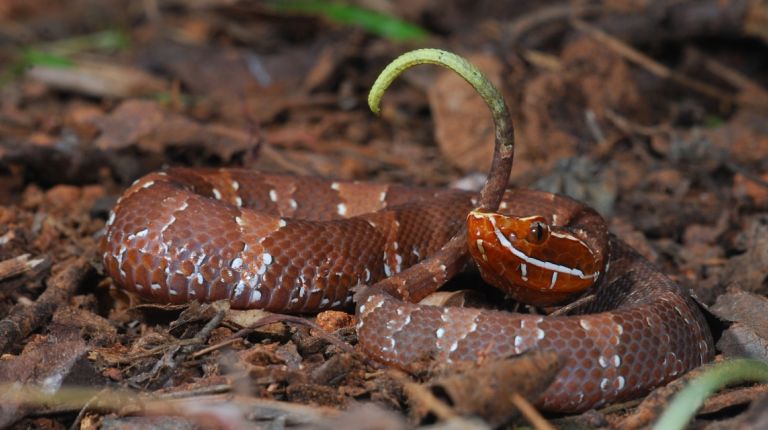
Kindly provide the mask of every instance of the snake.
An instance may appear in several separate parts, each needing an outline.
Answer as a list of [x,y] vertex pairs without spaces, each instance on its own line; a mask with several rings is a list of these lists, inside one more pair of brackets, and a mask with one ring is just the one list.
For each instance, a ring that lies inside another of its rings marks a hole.
[[[101,245],[103,266],[116,285],[149,301],[178,304],[227,300],[235,310],[256,308],[285,313],[313,313],[329,309],[350,309],[356,301],[358,345],[364,354],[383,364],[414,371],[426,361],[445,364],[507,357],[533,350],[554,351],[567,359],[552,384],[534,402],[542,410],[573,413],[637,397],[714,358],[713,339],[701,310],[687,292],[626,244],[608,232],[604,219],[592,208],[568,197],[536,190],[506,188],[512,161],[514,135],[505,103],[478,70],[462,58],[444,51],[418,50],[401,56],[385,70],[373,88],[380,94],[398,74],[414,64],[429,63],[448,66],[471,83],[490,106],[496,129],[496,145],[489,179],[480,193],[447,188],[434,188],[292,176],[234,168],[172,168],[141,177],[122,194],[108,217]],[[475,267],[486,282],[501,289],[505,295],[546,309],[588,293],[590,298],[562,315],[526,314],[502,310],[424,305],[417,302],[468,266]]]

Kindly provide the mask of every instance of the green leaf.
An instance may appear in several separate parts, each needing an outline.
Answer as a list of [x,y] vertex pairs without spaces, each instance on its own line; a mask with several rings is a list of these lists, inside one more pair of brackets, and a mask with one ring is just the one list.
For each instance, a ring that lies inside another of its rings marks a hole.
[[322,16],[330,20],[341,24],[358,26],[368,32],[388,39],[402,41],[425,39],[430,33],[418,26],[392,16],[355,6],[334,1],[318,0],[284,0],[282,1],[274,1],[270,4],[276,11],[290,13],[301,13]]
[[725,124],[725,120],[721,117],[716,115],[707,115],[704,119],[703,123],[706,128],[715,128],[723,126]]
[[51,42],[37,46],[39,49],[65,56],[74,55],[85,51],[108,52],[112,52],[122,50],[130,46],[130,41],[128,35],[124,32],[117,30],[107,30],[88,34],[75,36]]
[[107,30],[99,32],[66,38],[50,42],[37,44],[20,49],[15,54],[16,61],[0,70],[0,88],[20,74],[26,69],[34,66],[58,68],[73,68],[75,64],[71,57],[84,51],[109,52],[118,51],[127,48],[130,44],[130,39],[125,32],[118,30]]
[[70,68],[74,66],[74,62],[69,58],[49,52],[33,49],[28,49],[24,51],[21,63],[22,63],[24,67],[41,66],[57,68]]

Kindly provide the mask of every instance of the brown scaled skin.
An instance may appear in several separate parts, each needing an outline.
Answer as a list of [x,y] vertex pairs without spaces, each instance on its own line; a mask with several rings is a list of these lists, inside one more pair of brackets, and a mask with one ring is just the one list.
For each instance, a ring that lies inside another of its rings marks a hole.
[[[371,284],[433,255],[461,227],[474,195],[454,190],[432,190],[271,175],[236,169],[174,169],[145,176],[125,192],[109,218],[102,246],[104,266],[117,285],[154,302],[179,303],[228,299],[235,308],[260,308],[293,313],[314,312],[351,303],[350,287],[369,278]],[[511,356],[534,348],[561,353],[569,362],[536,404],[549,411],[574,412],[636,397],[713,358],[712,337],[701,313],[686,293],[625,245],[610,237],[598,213],[568,198],[530,190],[508,190],[504,198],[503,213],[522,217],[532,214],[550,214],[544,218],[550,226],[564,225],[570,233],[591,232],[581,239],[603,259],[610,253],[611,263],[595,288],[595,299],[564,317],[530,315],[466,308],[440,308],[407,303],[382,294],[369,294],[358,301],[358,333],[361,352],[378,361],[405,369],[428,358],[444,363]],[[448,277],[451,268],[438,259],[427,273],[436,284]]]
[[[538,306],[550,306],[564,303],[592,287],[599,278],[605,264],[605,255],[594,250],[575,232],[553,225],[543,216],[520,217],[474,211],[467,216],[468,234],[468,248],[484,279],[518,301]],[[595,219],[592,224],[603,221]]]

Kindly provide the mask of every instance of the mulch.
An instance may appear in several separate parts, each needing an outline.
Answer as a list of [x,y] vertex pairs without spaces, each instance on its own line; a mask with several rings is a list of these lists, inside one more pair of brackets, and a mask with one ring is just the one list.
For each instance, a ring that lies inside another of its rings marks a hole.
[[[764,1],[608,1],[589,3],[432,1],[354,2],[423,27],[427,38],[404,41],[312,12],[287,11],[269,2],[213,0],[203,2],[91,0],[7,0],[0,8],[0,383],[0,428],[410,428],[432,424],[439,428],[490,428],[513,422],[563,426],[641,428],[651,424],[693,372],[640,400],[574,416],[539,416],[526,407],[557,373],[558,357],[535,353],[487,367],[409,375],[373,363],[357,351],[352,309],[299,317],[229,309],[224,303],[173,306],[145,303],[116,288],[104,272],[97,249],[109,211],[124,188],[144,174],[170,166],[233,166],[303,175],[478,189],[488,168],[494,136],[489,113],[470,87],[450,72],[424,66],[405,73],[387,92],[379,118],[367,111],[367,90],[388,61],[413,47],[441,47],[463,55],[485,72],[505,96],[515,119],[517,145],[511,185],[567,194],[593,206],[607,218],[612,231],[694,294],[708,311],[720,359],[745,356],[768,360],[768,17]],[[695,428],[758,428],[766,419],[766,385],[736,387],[711,397],[695,420]],[[514,380],[503,390],[467,395],[487,380]],[[2,390],[23,387],[24,402],[3,399]],[[439,300],[473,301],[475,294],[463,291]],[[455,284],[468,288],[477,280],[468,275]]]

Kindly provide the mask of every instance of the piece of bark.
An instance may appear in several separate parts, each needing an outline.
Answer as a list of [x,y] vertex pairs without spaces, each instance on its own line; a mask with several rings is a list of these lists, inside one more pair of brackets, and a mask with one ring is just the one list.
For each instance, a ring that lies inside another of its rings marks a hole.
[[105,151],[118,151],[133,146],[150,153],[161,154],[170,146],[181,147],[199,145],[228,161],[235,153],[248,149],[252,142],[247,132],[215,123],[203,124],[166,110],[156,102],[140,100],[127,100],[107,115],[94,119],[94,125],[102,132],[95,142],[96,147]]
[[731,389],[715,394],[706,400],[698,413],[701,414],[712,414],[735,406],[748,404],[758,397],[768,395],[768,385],[762,383],[761,385]]
[[[514,406],[513,393],[535,401],[551,383],[564,364],[564,359],[556,354],[552,353],[533,352],[514,359],[505,359],[486,362],[479,365],[475,363],[462,363],[450,369],[452,374],[432,380],[427,386],[431,392],[451,406],[451,410],[462,416],[479,416],[494,427],[508,422],[519,414],[518,409]],[[427,412],[424,403],[419,403],[421,399],[412,397],[411,401],[416,403],[414,410],[416,414]]]
[[32,305],[17,304],[12,308],[7,317],[0,321],[0,352],[4,352],[38,328],[62,305],[71,297],[88,271],[90,266],[85,258],[79,257],[66,260],[55,265],[53,269],[54,275],[48,280],[46,289]]
[[716,0],[685,0],[681,1],[647,2],[614,2],[624,7],[614,5],[613,9],[619,13],[606,13],[601,15],[597,21],[598,26],[617,37],[637,45],[688,40],[702,36],[737,36],[746,34],[761,37],[768,41],[768,33],[765,29],[766,17],[766,6],[761,1],[737,0],[726,1]]
[[312,383],[320,385],[337,386],[339,385],[354,372],[361,370],[361,361],[351,354],[342,353],[340,354],[335,354],[318,367],[312,369],[310,376]]
[[746,411],[733,418],[713,423],[705,427],[706,430],[721,430],[738,429],[742,430],[757,429],[763,429],[768,428],[768,396],[764,393],[753,399],[752,403]]
[[739,290],[732,290],[718,297],[715,303],[710,309],[711,312],[721,319],[732,322],[741,322],[753,328],[756,333],[764,339],[768,339],[768,315],[765,313],[768,308],[768,298],[761,295],[751,293]]
[[[78,328],[60,326],[46,336],[40,335],[34,337],[25,347],[21,354],[17,356],[5,356],[0,362],[0,384],[8,386],[38,386],[44,391],[51,394],[56,393],[68,377],[75,366],[87,351],[88,347],[82,339]],[[20,419],[33,409],[39,409],[41,405],[30,405],[14,401],[14,394],[0,389],[0,428],[5,428],[14,422]]]
[[768,273],[768,217],[764,214],[759,214],[745,218],[744,227],[737,240],[740,248],[744,249],[743,253],[732,257],[727,261],[723,275],[722,283],[729,286],[737,286],[744,290],[759,292],[764,289],[766,281],[766,273]]
[[768,360],[768,339],[761,336],[754,330],[745,324],[737,323],[724,332],[716,345],[717,349],[723,352],[724,356],[733,358],[738,357],[745,357],[763,360]]
[[41,279],[51,266],[51,261],[49,257],[45,255],[30,259],[30,254],[23,254],[0,262],[0,297],[15,291],[21,286],[28,282]]
[[342,328],[354,326],[355,322],[354,316],[348,313],[341,311],[330,310],[328,311],[323,311],[316,316],[316,323],[327,332],[331,333]]
[[34,270],[38,265],[42,264],[45,260],[44,258],[35,258],[30,260],[30,254],[23,254],[16,257],[0,261],[0,281],[20,275],[26,272]]

